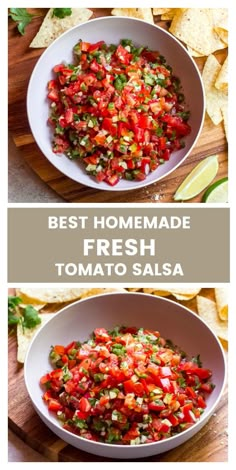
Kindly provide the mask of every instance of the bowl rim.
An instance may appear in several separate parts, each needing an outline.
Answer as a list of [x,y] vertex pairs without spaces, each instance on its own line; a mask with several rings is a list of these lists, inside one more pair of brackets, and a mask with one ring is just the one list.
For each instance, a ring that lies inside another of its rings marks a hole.
[[[41,54],[34,67],[29,80],[27,89],[26,104],[27,116],[29,125],[36,144],[39,148],[45,158],[63,175],[84,186],[103,191],[118,192],[123,192],[135,190],[154,184],[166,177],[177,169],[187,158],[195,146],[201,134],[205,119],[206,101],[205,93],[201,74],[194,60],[180,40],[173,35],[168,31],[158,25],[146,21],[141,19],[123,16],[103,16],[101,17],[95,18],[74,26],[63,33],[52,42]],[[83,175],[80,179],[67,169],[62,171],[58,160],[54,160],[46,154],[43,149],[43,144],[36,139],[33,127],[30,109],[30,104],[32,92],[31,91],[38,69],[40,66],[41,62],[54,45],[65,38],[72,31],[77,29],[89,23],[110,20],[114,21],[121,20],[128,20],[132,22],[139,22],[143,23],[148,27],[153,27],[160,31],[165,35],[166,35],[180,47],[188,57],[198,78],[201,90],[202,108],[202,112],[201,121],[195,137],[187,152],[175,166],[167,171],[162,175],[153,180],[149,181],[145,180],[136,182],[134,181],[128,182],[132,184],[124,188],[119,187],[119,183],[112,187],[107,184],[101,187],[100,183],[93,178],[86,174],[84,176],[89,177],[88,182],[84,182]]]
[[215,334],[201,317],[187,307],[174,301],[174,300],[159,296],[155,296],[148,293],[134,292],[130,292],[113,292],[95,295],[73,302],[59,310],[52,318],[37,331],[30,345],[26,355],[24,369],[24,378],[27,391],[33,405],[41,419],[41,414],[54,426],[64,432],[69,436],[74,435],[80,442],[80,440],[88,442],[88,440],[82,437],[72,433],[60,426],[60,424],[53,421],[36,405],[30,394],[27,379],[27,365],[29,361],[30,351],[35,340],[38,336],[47,326],[51,321],[52,323],[57,315],[61,315],[69,308],[73,307],[82,302],[86,302],[92,300],[96,297],[102,297],[126,295],[143,296],[159,300],[163,300],[164,302],[171,303],[184,310],[188,314],[192,315],[205,325],[213,336],[221,353],[223,365],[223,380],[221,388],[213,405],[208,410],[206,409],[200,419],[189,428],[179,433],[164,440],[148,443],[138,444],[134,446],[129,446],[122,444],[104,443],[90,440],[89,442],[94,446],[119,449],[126,448],[147,448],[155,446],[159,446],[164,442],[172,442],[181,436],[187,435],[193,428],[203,422],[207,422],[221,399],[225,388],[227,375],[227,367],[225,354],[221,342]]

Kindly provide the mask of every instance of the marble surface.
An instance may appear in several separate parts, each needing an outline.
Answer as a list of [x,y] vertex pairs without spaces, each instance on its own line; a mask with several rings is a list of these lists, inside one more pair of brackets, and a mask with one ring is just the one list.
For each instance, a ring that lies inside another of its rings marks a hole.
[[8,145],[8,203],[45,203],[66,202],[50,188],[35,174],[24,160],[22,155],[16,147],[10,135]]

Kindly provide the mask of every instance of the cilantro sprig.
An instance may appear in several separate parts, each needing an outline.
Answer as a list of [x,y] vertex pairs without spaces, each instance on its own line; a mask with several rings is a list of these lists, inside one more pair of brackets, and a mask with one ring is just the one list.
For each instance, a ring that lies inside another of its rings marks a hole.
[[23,303],[22,302],[22,298],[15,296],[8,296],[8,325],[11,326],[21,324],[24,332],[24,328],[28,328],[31,329],[35,327],[42,322],[36,309],[31,305],[27,305],[25,308],[19,309],[19,304]]
[[10,8],[9,11],[9,15],[13,21],[15,21],[17,24],[18,31],[19,31],[21,35],[24,35],[26,26],[30,23],[35,15],[29,13],[26,8]]

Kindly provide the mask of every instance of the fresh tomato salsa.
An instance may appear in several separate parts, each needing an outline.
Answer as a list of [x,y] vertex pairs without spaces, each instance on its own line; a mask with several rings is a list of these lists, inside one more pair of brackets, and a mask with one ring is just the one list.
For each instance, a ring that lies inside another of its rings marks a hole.
[[191,427],[198,421],[206,406],[206,398],[215,386],[209,381],[212,374],[210,370],[202,367],[199,356],[187,360],[185,354],[170,341],[162,338],[159,332],[138,328],[117,327],[111,331],[98,327],[93,333],[92,338],[82,344],[75,341],[66,346],[56,345],[51,348],[50,359],[55,368],[41,378],[40,382],[45,391],[42,397],[50,411],[55,413],[65,429],[84,438],[95,441],[128,445],[151,443],[171,437]]
[[103,181],[114,187],[121,179],[142,181],[152,172],[171,157],[171,153],[185,146],[184,139],[192,130],[188,123],[189,113],[184,103],[184,97],[179,79],[173,75],[171,67],[167,64],[165,59],[159,52],[150,50],[146,47],[137,47],[128,39],[122,39],[119,45],[108,45],[103,41],[93,44],[80,40],[74,47],[75,64],[58,64],[52,69],[56,77],[48,82],[48,98],[50,102],[50,112],[49,123],[53,129],[53,152],[66,154],[70,159],[77,159],[83,162],[87,173],[94,176],[98,182]]

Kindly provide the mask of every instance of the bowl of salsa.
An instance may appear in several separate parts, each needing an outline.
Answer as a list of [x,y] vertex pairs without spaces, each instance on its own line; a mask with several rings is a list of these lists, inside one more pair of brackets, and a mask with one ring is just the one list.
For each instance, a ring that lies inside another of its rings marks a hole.
[[36,411],[47,426],[61,438],[72,445],[89,453],[116,459],[142,458],[167,451],[183,443],[197,433],[212,415],[222,395],[225,381],[225,360],[221,345],[213,333],[200,317],[181,305],[167,299],[139,293],[113,293],[88,298],[65,307],[38,332],[29,349],[25,364],[25,381],[28,392]]
[[202,127],[204,115],[204,94],[201,78],[194,61],[177,39],[160,27],[132,18],[106,17],[89,21],[66,32],[47,48],[37,63],[31,77],[28,89],[27,100],[28,117],[32,132],[37,143],[43,153],[55,167],[67,176],[80,183],[97,189],[121,191],[134,189],[151,184],[166,176],[181,164],[190,152],[198,137]]

